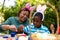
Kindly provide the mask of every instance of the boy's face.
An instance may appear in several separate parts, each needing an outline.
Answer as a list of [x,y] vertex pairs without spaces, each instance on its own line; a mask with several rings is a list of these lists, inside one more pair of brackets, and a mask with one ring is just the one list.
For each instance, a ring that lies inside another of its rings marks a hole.
[[33,23],[35,26],[35,27],[39,28],[40,27],[40,23],[43,21],[39,18],[41,17],[35,16],[34,15]]

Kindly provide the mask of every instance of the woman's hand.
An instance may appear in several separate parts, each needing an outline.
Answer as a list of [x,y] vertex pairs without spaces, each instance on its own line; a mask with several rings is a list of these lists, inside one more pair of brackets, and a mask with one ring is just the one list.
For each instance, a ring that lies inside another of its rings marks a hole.
[[23,32],[23,30],[24,26],[22,25],[21,24],[18,28],[18,32]]
[[4,30],[8,30],[10,25],[2,25],[2,29]]
[[10,25],[9,28],[11,31],[17,32],[17,29],[15,25]]

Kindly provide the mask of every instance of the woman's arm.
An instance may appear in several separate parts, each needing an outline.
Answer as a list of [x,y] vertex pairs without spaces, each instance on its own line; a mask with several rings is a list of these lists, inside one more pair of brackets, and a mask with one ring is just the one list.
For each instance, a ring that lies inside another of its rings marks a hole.
[[11,25],[13,24],[11,23],[13,19],[13,17],[8,18],[4,23],[3,23],[1,27],[3,31],[4,30],[8,30],[8,29],[12,31],[17,31],[17,29],[15,25]]
[[11,18],[9,18],[4,22],[2,23],[0,27],[1,27],[1,30],[7,30],[9,28],[11,21],[10,22]]
[[2,25],[2,29],[4,30],[8,30],[10,25]]

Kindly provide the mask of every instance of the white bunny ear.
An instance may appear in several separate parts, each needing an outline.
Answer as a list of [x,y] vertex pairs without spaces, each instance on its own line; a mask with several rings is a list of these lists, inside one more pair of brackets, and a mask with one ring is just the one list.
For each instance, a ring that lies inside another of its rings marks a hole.
[[42,5],[38,5],[36,11],[39,12],[44,13],[45,9],[47,8],[46,5],[40,6]]
[[44,12],[47,7],[46,6],[46,5],[41,6],[40,3],[37,7],[36,11],[42,13],[43,17],[42,22],[44,19]]
[[45,5],[43,6],[42,7],[42,8],[40,12],[43,14],[43,17],[42,22],[44,19],[44,11],[46,10],[47,6]]
[[40,3],[37,7],[36,11],[39,12],[40,12],[42,7],[41,7]]
[[42,22],[44,19],[44,13],[41,14],[43,15]]
[[45,5],[43,5],[41,11],[43,14],[46,9],[48,7]]

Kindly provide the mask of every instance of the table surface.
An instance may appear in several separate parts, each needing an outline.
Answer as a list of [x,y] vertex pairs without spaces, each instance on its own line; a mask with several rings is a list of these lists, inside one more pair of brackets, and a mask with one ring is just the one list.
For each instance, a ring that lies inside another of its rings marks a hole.
[[[15,36],[16,37],[12,37],[8,34],[0,34],[0,40],[5,40],[7,39],[2,37],[4,36],[8,36],[8,37],[13,39],[11,40],[16,40],[17,37]],[[55,35],[58,39],[59,40],[60,40],[60,35],[53,34],[51,35]]]
[[8,34],[1,34],[0,32],[0,40],[7,40],[9,38],[3,38],[4,36],[8,36],[10,39],[15,40],[16,40],[17,37],[15,36],[16,37],[12,37]]

